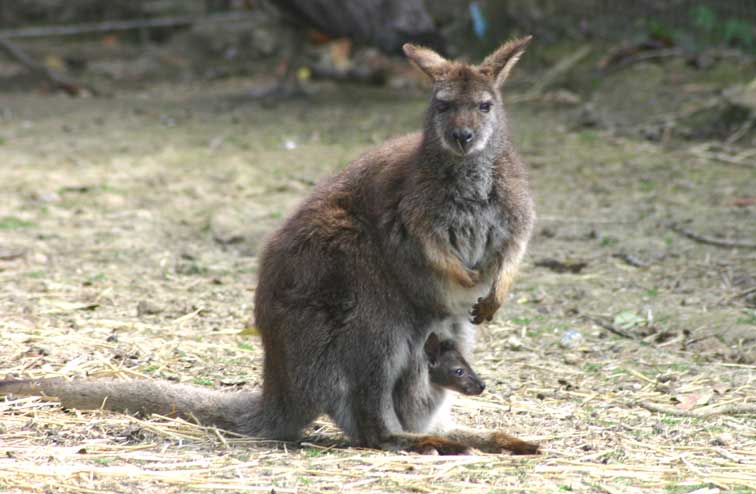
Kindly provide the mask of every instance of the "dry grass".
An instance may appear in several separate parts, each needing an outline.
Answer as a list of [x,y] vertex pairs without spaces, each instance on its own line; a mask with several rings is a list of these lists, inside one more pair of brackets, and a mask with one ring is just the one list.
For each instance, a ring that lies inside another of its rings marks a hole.
[[[184,492],[190,491],[243,492],[545,492],[564,490],[588,492],[689,492],[705,486],[723,491],[746,492],[756,487],[756,422],[753,415],[716,414],[705,418],[681,417],[644,410],[638,402],[671,406],[670,395],[662,386],[674,382],[676,396],[711,393],[716,407],[753,402],[756,391],[756,366],[729,364],[691,365],[689,357],[638,346],[633,360],[584,361],[579,365],[564,363],[555,351],[512,351],[503,344],[519,329],[499,323],[489,328],[477,366],[491,385],[483,398],[460,399],[456,411],[460,421],[471,426],[503,428],[544,443],[544,455],[529,458],[493,455],[430,457],[352,449],[329,423],[319,423],[301,444],[266,442],[221,433],[217,430],[163,417],[145,419],[99,411],[61,411],[56,404],[35,398],[8,399],[0,405],[4,457],[0,461],[0,485],[8,492]],[[112,322],[86,318],[78,331],[44,328],[44,337],[34,338],[34,344],[77,349],[83,357],[65,363],[46,357],[44,366],[30,371],[30,364],[41,357],[23,357],[5,371],[36,376],[55,374],[47,367],[59,369],[60,374],[133,377],[146,375],[142,366],[129,367],[96,357],[119,347],[116,343],[103,343],[98,334],[112,331]],[[210,354],[244,358],[249,351],[240,349],[238,335],[221,334],[209,345],[178,338],[155,341],[153,326],[125,320],[130,340],[151,356],[150,365],[165,369],[181,369],[188,355]],[[633,342],[596,340],[584,348],[586,355],[608,355],[616,345],[637,345]],[[22,355],[29,339],[14,345],[5,340],[4,355]],[[193,380],[195,371],[179,371],[180,379]],[[158,351],[175,345],[183,351]]]
[[[693,215],[698,228],[715,232],[723,225],[743,240],[749,236],[748,210],[731,210],[723,198],[747,196],[751,170],[703,161],[688,162],[685,175],[675,168],[685,154],[601,135],[565,132],[553,115],[523,112],[516,120],[524,154],[531,158],[542,221],[526,270],[499,319],[482,332],[475,366],[489,386],[483,397],[459,399],[455,412],[460,423],[479,428],[500,428],[545,445],[541,456],[488,455],[437,457],[353,449],[328,422],[317,423],[302,443],[259,442],[165,417],[140,418],[98,411],[62,411],[55,402],[7,397],[0,404],[0,491],[5,492],[144,492],[455,493],[500,492],[707,493],[756,491],[756,414],[747,409],[756,403],[756,366],[749,364],[747,346],[693,347],[693,338],[756,328],[743,298],[733,296],[750,289],[737,278],[753,273],[753,253],[725,251],[664,234],[669,216]],[[322,95],[312,105],[299,102],[269,110],[228,96],[244,91],[247,81],[226,81],[202,89],[170,85],[102,101],[10,95],[0,154],[4,169],[0,192],[0,343],[0,374],[167,378],[213,386],[258,386],[261,354],[257,340],[240,334],[249,316],[256,271],[255,246],[247,243],[224,245],[213,240],[213,219],[230,208],[256,219],[236,228],[275,224],[309,188],[309,180],[336,168],[373,141],[416,126],[425,99],[364,90]],[[630,339],[617,337],[591,322],[598,316],[611,318],[622,310],[634,310],[644,321]],[[574,257],[589,263],[580,274],[557,274],[533,267],[533,258]],[[559,347],[560,335],[568,328],[577,328],[585,337],[575,349]],[[630,267],[613,256],[619,248],[644,258],[648,268]],[[153,313],[137,312],[140,301],[154,304]],[[296,140],[298,149],[286,151],[283,139]]]

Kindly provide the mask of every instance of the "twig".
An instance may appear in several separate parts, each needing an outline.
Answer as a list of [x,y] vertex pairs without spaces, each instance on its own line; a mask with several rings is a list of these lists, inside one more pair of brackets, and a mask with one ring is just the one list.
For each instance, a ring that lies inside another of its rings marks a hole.
[[701,235],[681,227],[674,224],[669,225],[669,227],[672,231],[698,242],[710,245],[727,248],[737,248],[756,249],[756,243],[733,241],[707,236]]
[[744,290],[724,299],[723,302],[728,303],[738,299],[749,295],[752,293],[756,293],[756,286]]
[[723,415],[756,414],[756,404],[736,404],[728,405],[712,408],[697,410],[684,410],[665,406],[649,402],[638,402],[637,405],[650,411],[661,413],[674,416],[697,418],[704,418]]
[[5,52],[8,56],[22,65],[34,73],[49,81],[56,87],[62,90],[72,96],[79,96],[85,91],[95,95],[97,93],[93,88],[85,86],[51,70],[43,64],[39,63],[18,47],[7,40],[0,37],[0,51]]
[[632,335],[621,330],[617,328],[612,324],[601,318],[593,316],[584,316],[584,318],[613,333],[624,338],[633,340],[635,339]]
[[629,265],[634,267],[641,268],[648,267],[648,263],[644,262],[634,255],[623,252],[613,253],[612,256],[613,257],[620,259]]
[[689,55],[681,49],[673,48],[671,49],[661,49],[648,52],[625,58],[625,59],[613,64],[607,64],[603,69],[606,74],[618,71],[640,62],[665,58],[676,57],[685,57]]
[[13,38],[32,38],[75,35],[100,32],[108,32],[156,27],[169,27],[191,25],[198,22],[226,22],[251,18],[249,13],[226,13],[221,14],[202,16],[185,16],[137,19],[121,21],[113,21],[97,23],[89,23],[66,25],[43,26],[0,31],[0,38],[8,39]]
[[539,98],[543,93],[547,87],[551,85],[557,80],[572,69],[577,64],[590,54],[591,50],[590,46],[585,45],[575,52],[560,61],[549,70],[541,77],[538,80],[531,89],[521,96],[514,99],[517,101],[530,101]]
[[748,168],[754,168],[750,161],[747,160],[754,154],[748,150],[735,156],[731,156],[724,153],[714,152],[708,152],[704,150],[693,149],[688,152],[694,156],[703,159],[718,161],[723,163],[747,167]]

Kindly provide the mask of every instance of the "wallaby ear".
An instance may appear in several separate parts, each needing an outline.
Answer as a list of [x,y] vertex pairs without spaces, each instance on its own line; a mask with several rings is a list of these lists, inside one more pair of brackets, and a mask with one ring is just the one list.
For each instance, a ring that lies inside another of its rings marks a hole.
[[532,39],[531,35],[511,40],[505,43],[493,53],[486,57],[479,67],[481,71],[489,73],[495,81],[495,86],[500,87],[508,77],[511,70],[519,60],[528,45]]
[[435,81],[443,75],[449,63],[446,59],[431,49],[407,43],[403,45],[403,50],[408,59]]
[[430,364],[431,365],[436,365],[440,357],[441,351],[441,346],[440,341],[436,333],[432,332],[428,337],[425,344],[424,349]]

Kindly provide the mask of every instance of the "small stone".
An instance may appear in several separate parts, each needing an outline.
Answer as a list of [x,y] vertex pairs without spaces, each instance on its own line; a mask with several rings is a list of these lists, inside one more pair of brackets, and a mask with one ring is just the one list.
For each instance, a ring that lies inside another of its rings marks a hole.
[[141,317],[145,315],[155,315],[163,312],[163,308],[153,302],[144,300],[137,303],[137,316]]
[[579,355],[575,353],[565,353],[563,356],[563,360],[565,364],[570,365],[576,365],[580,363],[581,359]]
[[559,346],[566,349],[571,349],[579,346],[581,342],[582,344],[583,338],[582,334],[578,331],[574,329],[570,329],[565,332],[559,342]]
[[508,350],[516,351],[521,351],[524,347],[522,340],[518,337],[513,335],[507,338],[506,342]]
[[667,384],[661,383],[657,383],[655,386],[655,390],[661,393],[670,394],[674,391],[673,390],[671,386]]
[[728,433],[722,433],[717,435],[711,440],[710,444],[714,446],[725,446],[723,447],[731,446],[734,442],[734,438],[732,434]]

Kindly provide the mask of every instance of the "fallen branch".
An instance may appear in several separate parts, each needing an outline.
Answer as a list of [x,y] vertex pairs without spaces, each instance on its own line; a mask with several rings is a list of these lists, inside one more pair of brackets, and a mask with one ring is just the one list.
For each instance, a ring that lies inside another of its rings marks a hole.
[[616,327],[612,324],[605,320],[599,317],[591,316],[584,316],[584,318],[592,322],[614,334],[627,339],[633,340],[637,339],[634,336]]
[[704,418],[722,415],[756,414],[756,404],[734,404],[715,407],[707,407],[703,409],[695,410],[684,410],[649,402],[638,402],[637,405],[650,411],[661,413],[674,416],[697,418]]
[[605,73],[612,73],[631,66],[640,62],[675,57],[686,57],[690,55],[681,49],[673,48],[668,49],[661,49],[638,54],[613,63],[606,63],[604,67],[602,67]]
[[673,231],[681,235],[698,242],[710,245],[727,248],[737,248],[756,249],[756,243],[733,241],[707,236],[701,235],[673,224],[668,227]]
[[38,75],[52,83],[54,87],[58,88],[72,96],[78,96],[87,92],[94,95],[98,93],[94,89],[81,84],[53,71],[44,65],[36,61],[25,52],[7,40],[0,37],[0,51],[5,52],[8,56],[28,69],[33,73]]
[[226,13],[203,16],[186,16],[155,18],[137,19],[121,21],[107,21],[109,22],[45,26],[0,31],[0,38],[6,39],[17,38],[32,38],[77,35],[89,33],[106,32],[162,27],[174,27],[191,25],[200,22],[225,22],[249,19],[251,14],[245,13]]
[[521,96],[514,98],[515,101],[531,101],[541,97],[546,88],[553,84],[557,80],[572,69],[576,65],[590,54],[591,50],[590,46],[584,46],[560,61],[550,69],[535,83],[531,89]]
[[756,293],[756,286],[744,290],[722,300],[726,303],[729,303],[734,301],[740,298],[745,297],[753,293]]
[[[735,155],[730,155],[725,153],[712,151],[708,150],[708,145],[704,145],[703,147],[697,146],[688,151],[691,155],[701,159],[711,160],[734,165],[742,166],[753,169],[753,163],[754,150],[747,150]],[[754,120],[749,120],[745,123],[751,124]]]

